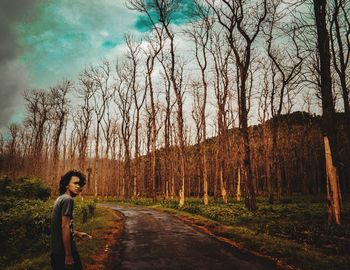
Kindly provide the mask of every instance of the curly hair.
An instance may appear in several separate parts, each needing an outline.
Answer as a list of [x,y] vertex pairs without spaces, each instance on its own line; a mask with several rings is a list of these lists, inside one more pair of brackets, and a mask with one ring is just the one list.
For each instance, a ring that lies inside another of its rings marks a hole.
[[86,178],[84,174],[78,171],[74,170],[71,170],[62,176],[59,185],[59,194],[61,195],[65,193],[67,189],[68,188],[66,188],[70,181],[73,176],[75,176],[79,178],[79,186],[82,187],[86,184]]

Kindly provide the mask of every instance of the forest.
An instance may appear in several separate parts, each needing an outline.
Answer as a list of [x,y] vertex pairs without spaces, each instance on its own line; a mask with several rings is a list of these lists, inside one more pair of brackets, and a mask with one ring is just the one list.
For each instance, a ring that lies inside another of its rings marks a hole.
[[[10,124],[0,137],[0,175],[12,177],[27,175],[39,177],[55,192],[61,175],[70,168],[81,170],[89,178],[85,193],[94,196],[112,196],[122,199],[151,198],[155,201],[159,199],[178,199],[179,206],[185,205],[188,197],[201,197],[205,206],[209,200],[222,200],[225,204],[231,199],[244,202],[247,209],[254,212],[257,208],[256,196],[266,197],[271,205],[285,196],[323,194],[328,206],[328,223],[340,224],[342,200],[350,191],[350,110],[349,106],[350,64],[350,3],[344,0],[296,1],[269,0],[249,1],[194,1],[185,6],[177,1],[153,1],[129,0],[126,4],[128,8],[144,15],[146,30],[141,38],[125,33],[123,53],[113,61],[105,59],[84,68],[76,80],[63,79],[47,89],[28,89],[23,92],[25,111],[23,122]],[[177,23],[184,15],[189,22],[184,25]]]

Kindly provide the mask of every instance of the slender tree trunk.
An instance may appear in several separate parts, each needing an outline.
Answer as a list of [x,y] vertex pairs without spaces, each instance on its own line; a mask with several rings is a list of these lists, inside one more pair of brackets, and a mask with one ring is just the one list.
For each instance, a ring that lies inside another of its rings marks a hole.
[[246,82],[246,77],[245,79],[246,73],[241,69],[241,87],[240,91],[241,96],[240,109],[241,111],[240,116],[241,132],[243,140],[243,170],[245,189],[245,204],[248,209],[252,211],[256,211],[256,203],[255,192],[253,187],[253,183],[251,166],[250,155],[251,157],[250,151],[250,147],[248,129],[248,113],[247,109]]
[[341,198],[339,186],[338,166],[337,161],[338,157],[337,148],[337,128],[333,98],[331,81],[329,35],[327,30],[326,17],[327,0],[314,0],[314,8],[318,42],[318,49],[320,62],[321,80],[321,91],[323,115],[322,116],[323,131],[325,139],[326,163],[326,167],[328,183],[327,187],[329,196],[328,205],[328,220],[330,223],[341,224]]
[[333,162],[332,152],[330,146],[328,138],[325,135],[324,139],[325,157],[326,161],[327,183],[327,194],[328,216],[328,223],[330,224],[334,223],[339,225],[341,222],[341,194],[337,169]]
[[237,201],[241,201],[241,171],[240,166],[238,166],[237,171],[237,180],[236,195],[236,199]]
[[204,205],[208,205],[209,201],[208,194],[208,173],[207,156],[207,152],[205,143],[204,141],[203,150],[203,193],[204,191],[203,199]]
[[224,181],[224,162],[222,162],[224,161],[220,162],[220,189],[222,198],[224,203],[227,204],[228,202],[227,192],[226,187],[226,181]]

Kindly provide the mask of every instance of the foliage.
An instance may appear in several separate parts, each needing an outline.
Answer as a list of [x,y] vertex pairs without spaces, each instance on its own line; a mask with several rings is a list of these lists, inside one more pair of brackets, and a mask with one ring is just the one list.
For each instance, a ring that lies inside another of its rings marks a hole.
[[[22,258],[37,255],[49,249],[50,241],[50,227],[51,215],[53,204],[53,200],[47,200],[50,190],[36,178],[26,178],[25,177],[14,180],[8,178],[0,180],[1,186],[0,208],[1,213],[0,218],[0,267],[2,270],[6,266],[13,263],[20,262]],[[75,204],[75,217],[78,223],[86,223],[88,219],[94,216],[96,204],[92,200],[85,201],[77,200]]]
[[5,177],[7,178],[0,179],[0,194],[4,196],[11,196],[21,198],[35,199],[39,199],[45,201],[50,197],[51,191],[49,187],[45,184],[38,178],[34,177],[21,177],[16,179],[12,179]]
[[[88,241],[81,241],[77,240],[78,249],[81,256],[83,262],[93,264],[95,263],[92,255],[95,255],[106,247],[106,239],[105,230],[111,227],[115,227],[115,213],[112,209],[102,208],[95,209],[95,204],[90,204],[90,200],[89,202],[84,202],[81,204],[85,205],[87,204],[93,206],[94,212],[94,217],[88,220],[86,224],[82,224],[81,225],[82,221],[79,217],[77,224],[76,224],[79,230],[86,232],[93,236],[93,239]],[[50,255],[49,250],[43,250],[34,255],[33,251],[26,252],[23,256],[23,259],[14,261],[4,269],[8,270],[47,270],[51,269],[50,264]],[[82,203],[78,199],[77,203],[77,207]]]
[[75,205],[75,219],[82,223],[83,224],[87,222],[88,220],[94,216],[96,207],[96,203],[95,202],[90,200],[86,201],[80,200],[76,200]]
[[41,250],[46,250],[49,244],[50,222],[50,214],[51,210],[47,202],[43,202],[39,200],[27,200],[29,199],[21,200],[17,199],[12,207],[2,213],[0,217],[0,237],[2,244],[0,247],[0,266],[5,265],[17,259],[22,254],[29,250],[37,252]]

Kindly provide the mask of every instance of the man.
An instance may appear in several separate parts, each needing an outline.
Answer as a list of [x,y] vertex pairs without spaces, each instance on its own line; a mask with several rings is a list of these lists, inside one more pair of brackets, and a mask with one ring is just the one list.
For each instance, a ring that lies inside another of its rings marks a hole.
[[53,208],[51,226],[51,247],[52,251],[51,256],[51,265],[53,270],[59,270],[70,269],[79,270],[83,269],[82,265],[76,246],[75,237],[91,239],[91,236],[82,232],[74,231],[73,216],[74,199],[81,191],[86,182],[85,177],[82,173],[72,170],[63,175],[61,178],[59,186],[59,193],[60,195],[56,200]]

